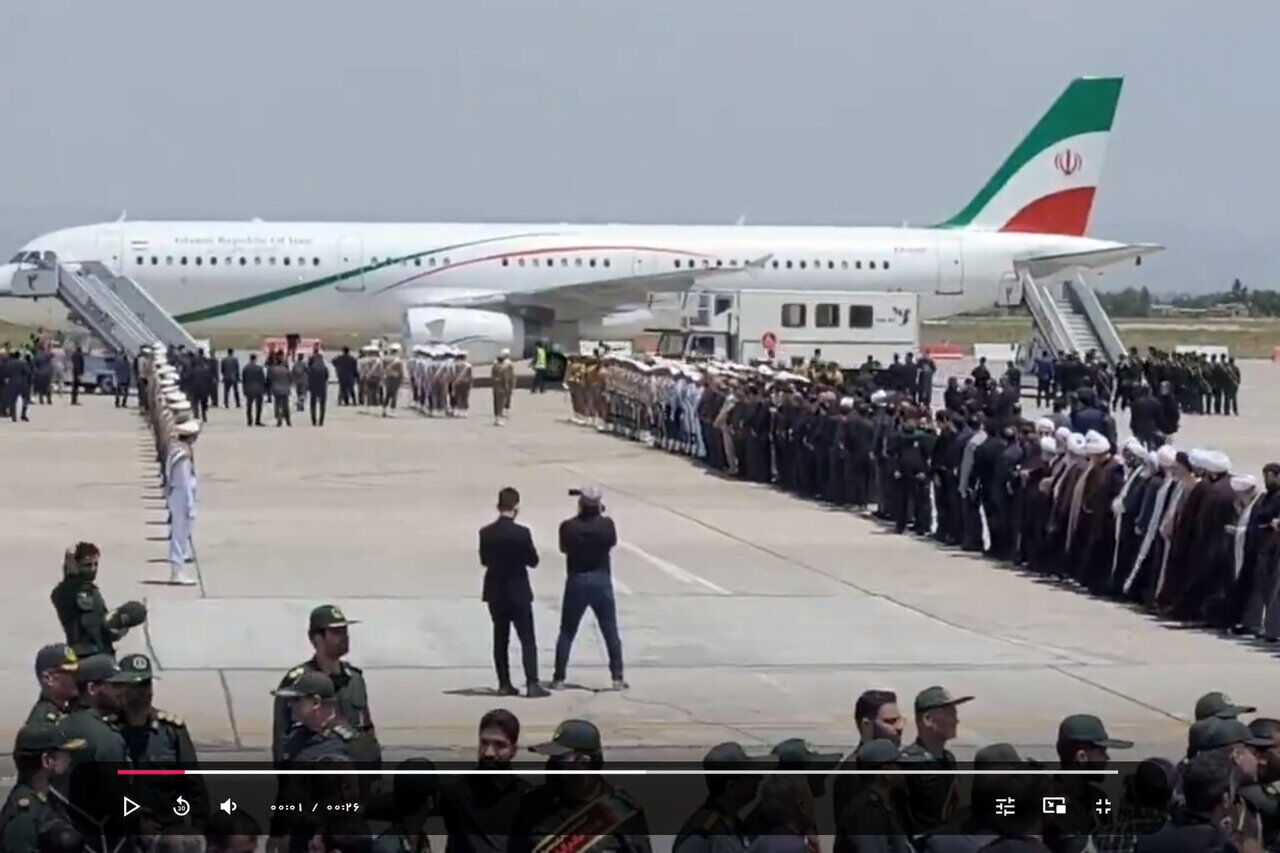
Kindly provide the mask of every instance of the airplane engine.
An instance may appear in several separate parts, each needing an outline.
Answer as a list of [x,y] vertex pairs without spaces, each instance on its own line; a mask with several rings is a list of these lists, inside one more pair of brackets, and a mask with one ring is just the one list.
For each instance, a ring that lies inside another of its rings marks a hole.
[[417,307],[406,309],[403,319],[403,333],[406,349],[416,345],[449,345],[465,350],[471,363],[488,363],[494,361],[499,350],[508,349],[515,360],[521,358],[524,346],[524,322],[519,318],[495,311],[460,308],[436,307]]

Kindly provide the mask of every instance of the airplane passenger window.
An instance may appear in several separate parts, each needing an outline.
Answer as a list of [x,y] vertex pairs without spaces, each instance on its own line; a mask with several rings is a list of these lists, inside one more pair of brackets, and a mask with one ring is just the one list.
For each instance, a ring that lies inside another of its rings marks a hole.
[[158,265],[158,260],[159,260],[157,256],[151,256],[151,265],[156,266],[154,265]]
[[320,264],[320,259],[317,257],[313,257],[312,262],[313,267],[318,267]]
[[861,269],[862,267],[862,262],[863,261],[859,260],[855,262],[855,268],[857,269]]
[[373,256],[370,260],[371,265],[375,265],[379,262],[376,256]]
[[834,269],[835,263],[834,265],[834,261],[828,261],[827,265],[829,270],[830,269]]
[[210,265],[217,265],[219,259],[215,256],[211,256],[210,261]]
[[737,266],[737,260],[735,259],[731,259],[729,264],[732,268]]
[[450,262],[450,260],[447,256],[443,258],[442,263],[443,266],[448,266]]
[[136,259],[136,265],[143,265],[144,263],[144,258],[141,256],[137,256]]
[[509,259],[507,258],[503,258],[502,261],[502,266],[506,267],[509,266]]
[[802,260],[799,262],[799,266],[802,270],[806,268],[806,261]]
[[569,259],[561,257],[560,262],[562,267],[567,267],[568,265],[568,260]]
[[886,269],[885,270],[889,269],[889,264],[886,260],[885,262],[882,262],[882,269]]
[[815,306],[815,326],[819,328],[833,328],[839,326],[840,316],[839,305],[830,303],[822,303]]
[[777,260],[773,260],[772,263],[773,268],[775,269],[779,268],[779,263],[781,263]]
[[841,263],[841,269],[848,269],[848,261],[846,260],[842,260]]
[[793,263],[790,259],[785,262],[786,269],[792,269],[793,267]]
[[575,266],[579,266],[578,267],[582,266],[582,257],[578,257],[574,259]]
[[180,264],[183,265],[187,265],[188,261],[188,260],[187,256],[182,256],[180,259]]
[[414,258],[414,263],[415,267],[420,267],[421,265],[421,258]]
[[201,256],[195,256],[194,260],[196,265],[201,265],[203,264],[203,260]]
[[255,256],[254,260],[254,264],[257,265],[261,265],[261,257],[259,256]]
[[717,267],[722,267],[722,261],[721,259],[717,259],[715,263],[716,268]]
[[273,266],[276,262],[276,257],[271,255],[268,259],[268,264]]
[[233,259],[230,255],[225,258],[225,265],[229,266],[233,264]]
[[807,306],[802,303],[787,303],[782,305],[781,310],[781,326],[788,328],[799,328],[806,326],[806,312]]
[[306,259],[300,256],[297,260],[297,265],[300,266],[305,266],[306,262]]
[[868,305],[851,305],[849,308],[849,320],[848,324],[850,328],[872,328],[874,316],[872,306]]
[[290,257],[286,256],[283,259],[283,265],[290,265],[291,261]]
[[607,258],[603,260],[603,266],[608,267],[610,266],[610,260]]
[[239,264],[244,267],[247,263],[247,257],[242,255],[239,259]]
[[875,269],[876,267],[876,262],[874,261],[870,261],[869,260],[868,265],[870,269]]
[[673,266],[676,268],[680,268],[681,264],[681,263],[680,259],[677,259],[673,260]]
[[166,265],[172,265],[173,263],[173,256],[166,256]]
[[594,267],[596,266],[596,259],[592,257],[589,261],[589,266]]
[[520,258],[519,260],[518,258],[518,265],[522,267],[525,265],[525,260],[524,258]]

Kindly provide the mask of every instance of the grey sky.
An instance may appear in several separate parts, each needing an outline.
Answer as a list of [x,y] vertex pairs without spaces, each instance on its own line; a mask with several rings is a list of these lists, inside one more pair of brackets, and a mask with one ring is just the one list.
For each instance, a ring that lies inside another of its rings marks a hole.
[[10,4],[0,28],[0,101],[8,120],[0,139],[0,249],[59,226],[116,218],[198,218],[731,222],[744,212],[751,222],[865,224],[931,223],[957,211],[1074,75],[1123,73],[1127,78],[1091,231],[1098,236],[1165,243],[1170,251],[1140,268],[1114,271],[1105,284],[1143,283],[1165,291],[1221,287],[1237,274],[1254,286],[1279,286],[1280,110],[1275,109],[1280,8],[1273,0],[1204,2],[909,0],[886,2],[735,0],[387,2],[71,2]]

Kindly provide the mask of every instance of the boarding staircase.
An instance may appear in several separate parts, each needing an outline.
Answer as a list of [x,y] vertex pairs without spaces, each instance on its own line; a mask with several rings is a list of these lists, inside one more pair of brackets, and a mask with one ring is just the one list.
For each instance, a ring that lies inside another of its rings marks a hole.
[[1091,349],[1098,358],[1115,365],[1126,353],[1123,342],[1092,288],[1079,270],[1037,277],[1025,267],[1018,271],[1025,303],[1033,319],[1034,329],[1032,348],[1028,355],[1030,361],[1042,350],[1047,350],[1056,358],[1074,352],[1083,358]]
[[115,274],[102,263],[94,261],[67,264],[51,259],[22,264],[13,275],[7,297],[28,298],[54,297],[62,301],[68,308],[73,320],[85,326],[108,347],[135,357],[143,345],[182,346],[192,351],[198,348],[196,340],[133,279]]

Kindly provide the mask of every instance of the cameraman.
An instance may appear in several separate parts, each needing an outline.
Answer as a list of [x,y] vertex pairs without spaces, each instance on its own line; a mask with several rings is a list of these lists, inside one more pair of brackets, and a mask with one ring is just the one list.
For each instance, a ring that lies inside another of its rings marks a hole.
[[605,516],[601,490],[589,486],[569,492],[578,497],[578,514],[562,523],[559,530],[560,551],[566,555],[567,575],[562,607],[560,628],[556,646],[552,690],[565,687],[566,668],[572,644],[584,612],[589,607],[594,614],[605,641],[614,689],[621,690],[629,688],[623,678],[622,648],[617,626],[616,604],[612,585],[609,553],[617,543],[616,529],[611,519]]

